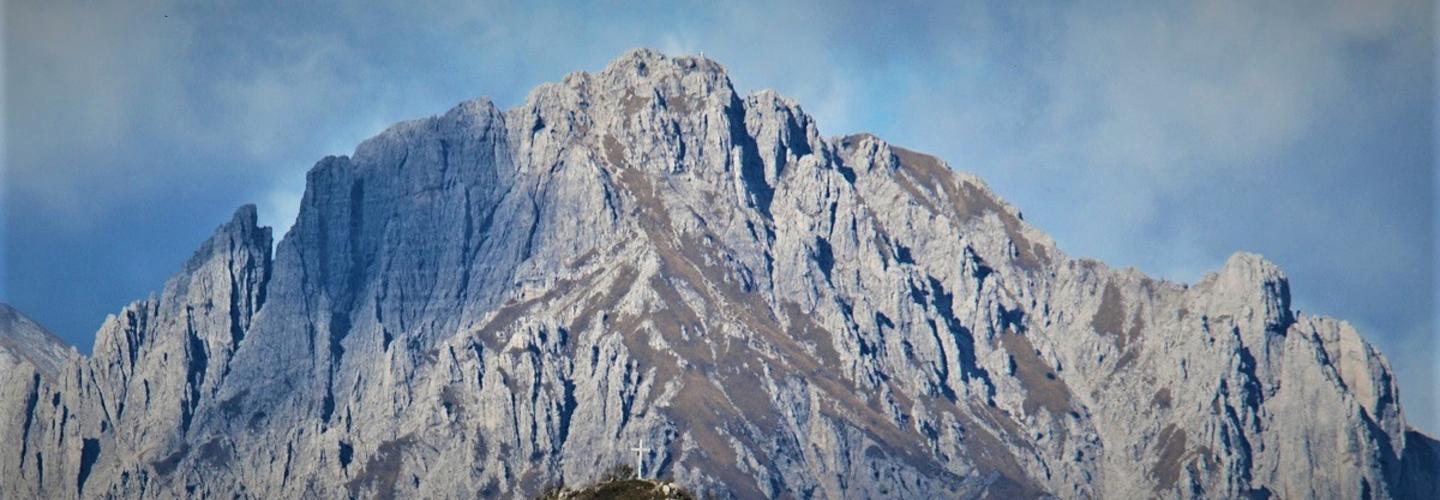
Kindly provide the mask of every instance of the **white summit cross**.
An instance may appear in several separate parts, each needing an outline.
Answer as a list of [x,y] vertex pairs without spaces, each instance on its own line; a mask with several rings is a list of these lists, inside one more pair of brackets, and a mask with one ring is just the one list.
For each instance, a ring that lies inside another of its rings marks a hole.
[[642,463],[644,454],[650,451],[650,449],[642,444],[630,449],[636,453],[635,472],[637,479],[643,478],[642,471]]

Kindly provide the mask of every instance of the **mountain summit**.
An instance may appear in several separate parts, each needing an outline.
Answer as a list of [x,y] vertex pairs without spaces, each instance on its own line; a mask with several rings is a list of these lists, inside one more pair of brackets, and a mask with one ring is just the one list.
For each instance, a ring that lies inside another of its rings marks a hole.
[[1407,426],[1393,375],[1384,358],[1347,323],[1293,312],[1284,273],[1257,255],[1240,254],[1193,286],[1069,257],[976,178],[870,135],[826,138],[799,105],[770,91],[741,96],[715,61],[636,50],[595,74],[577,73],[538,88],[518,107],[502,111],[487,100],[465,102],[438,116],[397,124],[343,156],[325,158],[311,169],[297,221],[276,247],[248,205],[218,230],[159,294],[106,319],[90,358],[72,356],[51,377],[33,363],[0,372],[0,428],[9,456],[0,462],[0,497],[531,497],[558,483],[587,484],[618,464],[635,464],[642,477],[665,477],[703,494],[745,498],[1131,497],[1436,498],[1439,444]]

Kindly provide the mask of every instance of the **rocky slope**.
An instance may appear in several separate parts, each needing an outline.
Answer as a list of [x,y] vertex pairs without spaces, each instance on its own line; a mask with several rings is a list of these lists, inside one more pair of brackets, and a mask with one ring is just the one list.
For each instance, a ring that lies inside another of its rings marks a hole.
[[13,370],[21,376],[44,377],[52,380],[58,378],[61,371],[77,354],[74,350],[45,328],[7,304],[0,303],[0,380],[7,380]]
[[643,474],[673,478],[693,490],[727,496],[868,497],[1437,497],[1437,442],[1408,428],[1387,362],[1347,323],[1295,313],[1282,271],[1254,254],[1236,254],[1222,269],[1189,286],[1067,256],[976,178],[953,171],[940,160],[863,135],[827,139],[796,103],[770,92],[739,96],[717,62],[641,51],[630,52],[597,74],[577,73],[537,89],[517,108],[502,111],[486,100],[466,102],[439,116],[397,124],[346,156],[324,158],[310,172],[299,218],[277,247],[247,205],[209,240],[159,294],[106,319],[90,358],[73,357],[52,377],[6,369],[0,391],[0,432],[9,454],[0,464],[0,495],[7,497],[525,497],[556,481],[583,485],[644,446]]

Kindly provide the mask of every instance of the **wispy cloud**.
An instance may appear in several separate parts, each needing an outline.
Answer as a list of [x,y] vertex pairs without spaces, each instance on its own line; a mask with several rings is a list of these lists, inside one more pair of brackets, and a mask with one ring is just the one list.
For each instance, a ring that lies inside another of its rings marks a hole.
[[911,124],[895,133],[989,179],[1069,251],[1187,282],[1218,266],[1233,250],[1257,250],[1283,265],[1295,282],[1299,305],[1311,311],[1359,320],[1405,376],[1410,414],[1430,429],[1439,424],[1433,391],[1434,365],[1410,353],[1435,351],[1434,212],[1434,6],[1420,2],[1224,2],[1121,5],[1084,2],[1037,12],[1017,9],[975,25],[981,41],[955,31],[942,44],[943,67],[970,70],[968,74],[920,80],[904,97]]

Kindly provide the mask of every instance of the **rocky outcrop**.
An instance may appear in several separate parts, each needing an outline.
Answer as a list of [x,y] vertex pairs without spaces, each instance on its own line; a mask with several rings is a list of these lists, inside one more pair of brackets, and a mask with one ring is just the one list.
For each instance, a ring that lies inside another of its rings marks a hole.
[[[67,346],[64,342],[42,326],[7,304],[0,303],[0,379],[12,371],[34,371],[33,375],[55,379],[70,360],[77,356],[73,348]],[[29,366],[20,368],[21,363]]]
[[[154,476],[169,472],[190,449],[206,450],[194,425],[230,370],[230,359],[264,301],[270,268],[271,230],[255,227],[255,208],[247,205],[202,246],[178,275],[168,281],[162,295],[135,303],[107,319],[98,333],[92,358],[73,357],[56,377],[38,377],[35,384],[19,384],[26,376],[20,372],[8,373],[3,401],[4,423],[22,420],[27,424],[0,428],[6,442],[20,444],[10,450],[16,454],[0,463],[6,498],[55,498],[109,496],[142,496],[153,491],[147,483]],[[27,398],[39,404],[21,406],[14,403]]]
[[1239,254],[1198,284],[1177,284],[1067,256],[976,178],[952,170],[940,160],[863,135],[826,139],[798,104],[768,91],[741,97],[715,61],[640,51],[628,53],[598,74],[577,73],[534,90],[523,105],[505,111],[484,100],[464,103],[442,115],[395,125],[345,157],[325,158],[311,170],[297,223],[275,248],[247,206],[217,232],[162,292],[106,320],[91,358],[73,358],[52,378],[7,371],[0,432],[20,452],[1,464],[6,497],[414,497],[526,496],[556,482],[582,484],[641,453],[641,472],[722,496],[887,497],[1057,496],[1062,497],[1434,497],[1437,442],[1407,427],[1392,371],[1348,323],[1294,313],[1284,273],[1258,256]]

